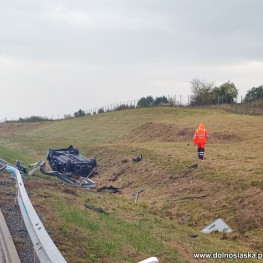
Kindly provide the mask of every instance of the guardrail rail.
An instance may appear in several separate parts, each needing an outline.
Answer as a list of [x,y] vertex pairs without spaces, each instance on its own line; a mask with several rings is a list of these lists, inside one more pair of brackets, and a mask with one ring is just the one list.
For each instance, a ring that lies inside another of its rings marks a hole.
[[22,177],[19,171],[13,166],[4,160],[0,158],[0,163],[4,166],[6,170],[14,175],[16,180],[17,194],[16,198],[20,208],[21,214],[33,245],[36,255],[40,263],[66,263],[66,261],[60,252],[47,232],[45,228],[35,210],[28,196],[26,189],[25,189]]
[[35,210],[29,198],[24,185],[20,172],[15,168],[7,164],[6,169],[9,173],[10,172],[16,176],[17,198],[18,203],[20,208],[23,219],[34,247],[34,249],[38,258],[41,263],[65,263],[66,261],[50,237],[45,229],[45,228]]
[[[24,222],[32,242],[34,247],[35,252],[40,263],[67,263],[66,261],[50,237],[36,212],[29,198],[26,190],[24,186],[23,180],[19,170],[4,160],[0,158],[0,163],[4,166],[6,170],[14,175],[16,180],[17,194],[17,201],[19,205]],[[158,259],[156,257],[152,257],[140,262],[145,263],[159,263]],[[19,263],[21,262],[13,262],[7,263]],[[1,171],[3,168],[0,169]]]
[[21,263],[16,249],[11,236],[4,217],[0,209],[0,262],[3,263]]

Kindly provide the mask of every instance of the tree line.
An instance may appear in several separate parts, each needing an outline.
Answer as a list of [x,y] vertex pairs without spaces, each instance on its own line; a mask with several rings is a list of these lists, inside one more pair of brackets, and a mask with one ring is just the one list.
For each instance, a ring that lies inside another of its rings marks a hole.
[[[224,83],[219,86],[215,86],[213,82],[208,82],[204,80],[194,79],[190,82],[192,94],[190,95],[189,106],[201,106],[217,104],[230,104],[237,103],[238,91],[237,87],[233,82],[229,81]],[[97,112],[90,113],[86,113],[84,110],[80,109],[73,114],[65,114],[64,119],[76,117],[82,117],[82,116],[100,113],[103,113],[107,111],[116,111],[136,108],[143,107],[166,106],[174,106],[179,104],[174,99],[165,96],[161,96],[154,98],[150,95],[145,97],[141,97],[136,104],[132,105],[125,104],[121,104],[117,106],[112,109],[99,108]],[[249,103],[254,105],[252,106],[263,106],[263,85],[249,89],[241,103]],[[18,122],[25,122],[48,121],[53,120],[45,117],[34,116],[26,118],[19,118]]]
[[[200,105],[221,104],[223,103],[228,104],[237,102],[238,90],[235,84],[229,81],[224,83],[218,87],[214,85],[214,82],[208,82],[197,79],[193,79],[190,83],[192,92],[190,103],[191,106]],[[263,91],[263,86],[261,86],[252,88],[248,90],[245,96],[244,100],[241,101],[241,103],[248,103],[258,101],[260,100],[262,105]]]
[[[139,99],[136,105],[121,104],[111,109],[105,109],[104,107],[100,107],[96,113],[94,110],[93,114],[98,114],[110,111],[117,111],[129,109],[132,109],[140,107],[148,107],[159,106],[170,105],[172,102],[172,100],[164,96],[156,97],[155,99],[151,96],[146,96],[148,97],[143,97]],[[73,116],[69,114],[68,114],[64,116],[65,118],[80,117],[87,115],[91,115],[91,113],[85,113],[85,111],[81,109],[79,109],[79,110],[75,112]]]

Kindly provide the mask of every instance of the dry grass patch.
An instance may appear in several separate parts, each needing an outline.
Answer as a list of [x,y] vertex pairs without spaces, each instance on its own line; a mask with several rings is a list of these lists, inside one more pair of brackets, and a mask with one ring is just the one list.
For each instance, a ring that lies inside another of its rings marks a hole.
[[[102,114],[37,126],[28,131],[19,128],[14,136],[6,139],[7,132],[0,129],[1,141],[0,153],[9,160],[15,160],[24,155],[27,159],[44,158],[48,148],[67,147],[70,143],[79,148],[84,156],[96,158],[99,166],[98,173],[93,179],[99,187],[112,185],[121,189],[121,194],[98,193],[94,190],[88,191],[68,186],[53,180],[46,181],[46,177],[27,179],[26,186],[32,190],[32,199],[37,209],[44,215],[44,224],[54,231],[52,235],[70,261],[79,254],[78,262],[114,262],[135,262],[152,255],[160,256],[160,262],[174,262],[174,257],[181,258],[183,262],[195,262],[192,257],[193,252],[224,252],[261,250],[263,244],[261,239],[263,215],[259,208],[263,198],[261,192],[263,188],[262,177],[262,137],[263,123],[261,117],[241,116],[213,110],[196,110],[172,108],[154,108]],[[199,233],[201,229],[218,217],[222,217],[234,230],[233,234],[225,236],[221,234],[201,235],[196,239],[189,238],[188,234]],[[210,133],[203,163],[197,159],[196,147],[192,143],[192,136],[199,123],[203,122]],[[83,203],[90,203],[112,213],[108,218],[86,209]],[[155,248],[154,242],[162,246],[151,251],[144,247],[143,235],[155,241],[147,245]],[[134,164],[131,159],[143,154],[143,161]],[[142,189],[146,190],[139,195],[138,203],[134,204],[135,194]],[[93,229],[87,222],[94,222]],[[197,164],[197,168],[191,168],[192,164]],[[123,257],[115,258],[119,252]],[[135,236],[140,241],[136,243]]]

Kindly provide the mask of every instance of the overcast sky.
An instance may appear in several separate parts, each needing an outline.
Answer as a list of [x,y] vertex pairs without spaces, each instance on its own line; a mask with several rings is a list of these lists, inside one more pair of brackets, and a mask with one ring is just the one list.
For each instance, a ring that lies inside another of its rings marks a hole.
[[228,81],[234,82],[239,91],[239,97],[244,96],[249,89],[263,84],[263,0],[257,0],[76,0],[72,1],[68,0],[10,0],[1,2],[0,13],[0,85],[1,89],[0,118],[15,119],[34,115],[52,117],[61,117],[65,114],[72,114],[79,109],[87,110],[91,108],[138,99],[145,96],[182,96],[185,101],[191,92],[190,81],[195,78],[210,82],[214,81],[217,86]]

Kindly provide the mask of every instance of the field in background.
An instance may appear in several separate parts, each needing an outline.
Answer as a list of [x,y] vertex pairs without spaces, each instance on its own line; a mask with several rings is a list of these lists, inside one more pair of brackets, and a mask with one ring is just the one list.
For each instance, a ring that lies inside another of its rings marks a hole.
[[[52,231],[52,237],[67,260],[74,263],[87,262],[136,262],[151,256],[157,256],[161,262],[196,262],[192,253],[239,252],[255,252],[262,251],[263,245],[262,237],[263,215],[261,204],[263,200],[262,159],[262,136],[263,126],[262,117],[232,114],[224,111],[215,110],[176,108],[144,108],[131,110],[111,112],[54,122],[32,123],[10,123],[0,124],[0,157],[13,163],[18,159],[26,165],[46,158],[46,153],[49,148],[67,147],[71,144],[79,149],[82,155],[96,158],[99,166],[98,175],[93,178],[98,187],[113,185],[122,189],[120,194],[101,193],[84,190],[65,185],[60,182],[45,176],[27,177],[26,186],[31,192],[31,199],[36,209],[43,217],[44,226]],[[192,143],[192,136],[201,121],[210,132],[204,161],[198,161],[196,150]],[[220,216],[235,230],[232,234],[213,233],[209,235],[201,234],[200,230]],[[100,207],[111,214],[106,215],[93,212],[84,207],[85,202]],[[133,164],[132,158],[143,154],[143,161]],[[139,196],[138,203],[134,204],[135,194],[141,190],[145,190]],[[198,234],[199,238],[190,238],[191,234]],[[203,262],[219,262],[211,259]],[[190,168],[194,164],[198,164],[197,168]],[[229,259],[224,262],[238,262]],[[254,262],[250,259],[241,262]]]

